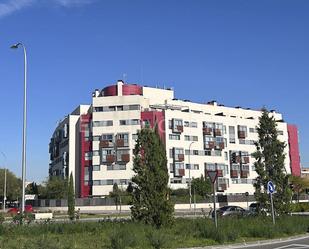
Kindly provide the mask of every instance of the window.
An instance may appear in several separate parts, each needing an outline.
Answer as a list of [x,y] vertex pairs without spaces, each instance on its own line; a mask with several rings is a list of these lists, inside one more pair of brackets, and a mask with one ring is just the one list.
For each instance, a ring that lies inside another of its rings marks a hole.
[[92,152],[85,152],[84,158],[86,159],[84,160],[92,160]]
[[225,160],[228,160],[228,152],[224,152]]
[[198,141],[198,136],[192,136],[186,135],[184,136],[185,140],[186,141]]
[[101,185],[101,181],[99,180],[93,180],[93,184],[94,186],[99,185]]
[[111,149],[107,149],[103,148],[105,149],[102,148],[101,153],[101,162],[104,163],[107,161],[107,155],[113,155],[114,151]]
[[100,171],[100,165],[93,165],[93,171]]
[[132,140],[136,141],[138,137],[138,134],[132,134]]
[[123,159],[122,160],[122,155],[129,155],[130,154],[130,150],[124,149],[126,150],[119,150],[119,149],[116,151],[117,161],[122,161]]
[[182,163],[175,162],[174,165],[174,175],[177,176],[183,176],[184,174],[184,170],[183,172],[184,168],[184,164]]
[[176,134],[169,134],[169,139],[172,140],[180,140],[180,135]]
[[283,135],[284,134],[282,130],[278,130],[278,135]]
[[126,170],[126,165],[124,164],[117,164],[113,165],[107,165],[107,169],[108,171],[113,170]]
[[186,169],[197,170],[199,170],[199,164],[186,164]]
[[249,132],[252,133],[257,133],[257,129],[255,128],[249,128]]
[[235,144],[235,127],[233,126],[229,126],[229,143]]
[[67,138],[68,136],[69,129],[68,124],[64,124],[63,131],[63,138]]
[[176,158],[179,154],[184,154],[184,152],[182,148],[174,148],[174,154]]
[[101,136],[101,140],[104,141],[113,142],[114,140],[114,135],[112,134],[102,134]]
[[139,110],[140,109],[140,105],[129,105],[129,110]]
[[140,124],[140,120],[138,119],[133,119],[129,120],[119,120],[119,124],[122,125],[138,125]]
[[198,124],[197,126],[197,122],[191,122],[190,125],[190,127],[195,128],[197,128]]
[[108,120],[104,121],[93,121],[93,127],[109,126],[113,126],[113,120]]
[[127,133],[120,133],[118,134],[117,135],[117,139],[125,140],[124,141],[124,145],[127,146],[128,146],[129,142],[129,134]]
[[170,173],[174,173],[174,164],[172,163],[170,163]]

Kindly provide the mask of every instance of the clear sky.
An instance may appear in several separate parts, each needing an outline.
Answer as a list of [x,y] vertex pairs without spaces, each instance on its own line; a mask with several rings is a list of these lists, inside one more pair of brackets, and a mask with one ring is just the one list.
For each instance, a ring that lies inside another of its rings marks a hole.
[[[21,50],[9,50],[10,44],[21,40],[28,48],[29,66],[29,106],[27,172],[28,180],[42,181],[47,177],[49,160],[48,149],[49,140],[58,120],[62,118],[79,104],[90,104],[92,91],[96,88],[101,88],[122,78],[125,73],[127,81],[147,85],[171,86],[175,88],[176,97],[201,102],[215,99],[228,106],[239,106],[257,108],[264,106],[282,112],[286,122],[298,124],[300,137],[301,159],[309,165],[309,85],[309,1],[305,0],[225,0],[186,0],[143,1],[133,0],[114,0],[110,1],[96,0],[0,0],[0,76],[1,90],[0,95],[1,117],[0,148],[7,156],[6,164],[16,175],[21,175],[21,164],[23,57]],[[0,153],[0,164],[5,163]]]

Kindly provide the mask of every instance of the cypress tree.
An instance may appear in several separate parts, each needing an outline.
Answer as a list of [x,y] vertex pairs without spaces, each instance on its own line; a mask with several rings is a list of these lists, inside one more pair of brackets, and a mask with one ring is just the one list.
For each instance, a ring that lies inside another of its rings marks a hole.
[[68,189],[68,213],[70,220],[74,220],[75,216],[75,197],[74,184],[72,172],[70,175]]
[[134,161],[133,170],[135,175],[132,179],[133,192],[132,193],[132,203],[131,212],[133,220],[141,221],[147,224],[150,224],[158,228],[164,225],[172,224],[173,218],[174,207],[169,198],[169,193],[168,182],[169,178],[167,164],[166,152],[165,147],[159,137],[158,133],[149,128],[144,128],[139,132],[134,151]]
[[262,112],[257,129],[259,139],[256,143],[256,152],[252,154],[256,161],[254,164],[258,176],[254,185],[256,190],[255,195],[256,199],[261,205],[263,207],[270,211],[271,208],[269,195],[267,193],[267,182],[272,181],[275,186],[275,194],[273,194],[274,208],[278,214],[283,214],[289,212],[291,199],[291,190],[289,186],[289,176],[286,171],[285,166],[285,158],[286,156],[284,151],[286,144],[278,139],[278,133],[276,119],[264,108]]

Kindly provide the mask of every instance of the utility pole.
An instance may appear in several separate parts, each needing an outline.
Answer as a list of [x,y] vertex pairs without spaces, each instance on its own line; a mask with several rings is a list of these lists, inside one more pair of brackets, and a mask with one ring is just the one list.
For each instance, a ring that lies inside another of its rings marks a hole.
[[7,182],[6,184],[7,180],[7,175],[6,162],[7,158],[4,152],[1,151],[0,153],[1,153],[5,161],[4,164],[4,185],[3,200],[3,210],[5,213],[6,201],[6,196]]

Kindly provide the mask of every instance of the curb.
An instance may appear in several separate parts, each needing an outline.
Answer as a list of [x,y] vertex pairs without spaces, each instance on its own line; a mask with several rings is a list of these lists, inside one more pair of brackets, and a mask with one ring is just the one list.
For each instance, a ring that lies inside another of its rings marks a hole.
[[309,238],[309,233],[304,234],[306,235],[298,235],[290,237],[284,238],[274,239],[266,240],[254,241],[246,243],[247,242],[242,243],[228,244],[221,245],[217,245],[201,247],[180,248],[178,249],[223,249],[244,248],[248,248],[258,246],[268,245],[282,243],[287,242],[291,242],[295,240],[297,240]]

